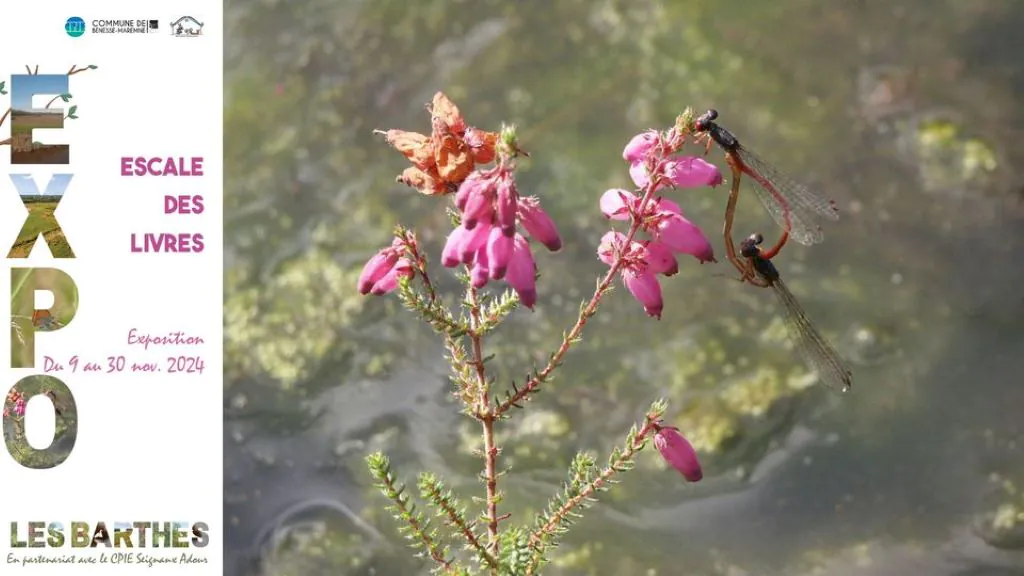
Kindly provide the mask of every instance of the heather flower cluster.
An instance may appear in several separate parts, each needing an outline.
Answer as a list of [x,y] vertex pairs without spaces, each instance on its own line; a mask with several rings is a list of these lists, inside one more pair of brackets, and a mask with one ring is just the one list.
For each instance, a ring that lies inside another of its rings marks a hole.
[[635,185],[645,193],[641,195],[622,189],[609,189],[601,197],[599,203],[602,213],[611,220],[632,221],[649,239],[636,240],[621,232],[611,231],[603,236],[598,249],[599,259],[610,266],[621,260],[621,275],[627,288],[642,305],[649,316],[660,318],[663,310],[662,291],[658,276],[670,277],[678,272],[677,254],[687,254],[702,262],[715,262],[712,246],[700,228],[685,217],[681,208],[676,202],[654,194],[666,188],[690,188],[720,185],[724,179],[718,168],[698,157],[673,155],[672,151],[681,146],[681,131],[674,127],[666,136],[652,130],[637,135],[625,147],[623,157],[629,164],[629,174]]
[[[430,108],[432,115],[432,132],[430,136],[399,130],[382,131],[389,143],[405,155],[412,164],[396,179],[428,195],[442,195],[455,191],[455,205],[461,221],[448,236],[441,257],[442,264],[449,269],[463,264],[469,268],[472,286],[479,290],[493,280],[503,280],[515,290],[522,305],[532,309],[536,301],[536,266],[530,243],[520,230],[553,252],[561,249],[561,240],[554,222],[542,208],[537,197],[519,195],[514,176],[514,165],[510,158],[488,169],[480,167],[496,160],[499,134],[468,126],[456,106],[442,93],[437,93]],[[390,246],[379,251],[365,266],[358,283],[359,293],[381,295],[397,289],[399,278],[412,278],[415,271],[410,261],[402,256],[410,241],[399,234]],[[514,130],[507,130],[503,141],[506,155],[510,157],[522,152],[514,145]]]
[[533,308],[537,298],[536,285],[536,266],[528,240],[519,231],[520,225],[531,238],[552,251],[561,249],[561,240],[554,222],[540,206],[539,199],[535,197],[521,197],[518,192],[512,171],[502,164],[485,172],[475,171],[461,185],[454,199],[462,221],[448,236],[441,258],[442,265],[450,269],[462,264],[470,267],[471,285],[479,290],[491,280],[504,280],[515,290],[521,303],[528,308]]
[[[612,477],[633,467],[634,456],[652,442],[665,463],[689,482],[701,481],[703,473],[696,451],[677,428],[664,424],[665,402],[656,401],[603,466],[582,452],[571,464],[564,490],[554,495],[546,509],[517,527],[501,530],[512,515],[499,513],[499,454],[495,427],[546,386],[572,347],[581,341],[583,330],[618,276],[649,315],[660,319],[664,306],[660,282],[678,272],[682,254],[703,263],[715,261],[713,249],[699,226],[687,218],[679,204],[665,196],[673,190],[717,186],[724,180],[718,169],[701,158],[679,154],[692,124],[684,115],[667,131],[648,130],[633,138],[622,153],[635,189],[608,189],[596,203],[607,220],[628,223],[628,230],[606,232],[597,248],[598,258],[610,267],[545,365],[529,370],[524,380],[496,390],[501,380],[488,372],[485,337],[520,305],[532,309],[538,305],[536,245],[557,253],[564,243],[558,228],[537,197],[521,193],[515,177],[517,162],[529,155],[520,149],[514,127],[491,133],[468,125],[458,108],[440,92],[429,107],[432,129],[430,135],[398,130],[378,132],[411,163],[396,179],[427,196],[451,198],[452,227],[439,254],[443,267],[460,270],[466,294],[457,300],[461,312],[450,310],[431,279],[425,252],[414,233],[398,226],[391,243],[370,257],[356,283],[360,294],[383,295],[395,292],[407,309],[419,315],[444,338],[455,396],[464,404],[464,412],[481,424],[484,489],[482,514],[468,516],[459,498],[434,474],[424,472],[418,478],[419,495],[450,528],[447,540],[458,540],[488,574],[536,574],[573,518],[613,483]],[[366,458],[377,484],[391,502],[390,509],[405,524],[405,535],[446,573],[469,573],[416,506],[384,455],[375,452]],[[491,291],[499,280],[509,287],[498,295]]]
[[13,413],[16,417],[24,416],[26,409],[26,401],[24,395],[20,392],[16,390],[11,390],[6,397],[3,410],[3,417],[8,417]]

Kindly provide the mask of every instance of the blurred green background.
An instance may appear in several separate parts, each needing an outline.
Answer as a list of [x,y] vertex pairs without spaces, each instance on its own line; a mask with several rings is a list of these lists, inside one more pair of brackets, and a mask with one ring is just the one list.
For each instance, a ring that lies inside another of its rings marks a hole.
[[[441,475],[464,496],[479,495],[476,427],[451,402],[440,342],[391,298],[360,297],[353,287],[364,261],[387,242],[395,222],[415,228],[436,261],[448,226],[442,203],[393,182],[406,161],[370,132],[375,128],[430,131],[424,104],[441,89],[459,105],[469,124],[490,130],[514,122],[531,157],[518,173],[520,191],[540,196],[567,240],[561,253],[539,252],[540,298],[535,312],[518,311],[489,345],[502,384],[547,358],[604,269],[594,251],[608,225],[596,206],[604,189],[630,185],[620,152],[632,134],[649,127],[667,127],[685,106],[719,109],[721,122],[762,155],[838,200],[843,216],[817,248],[788,247],[779,266],[808,312],[855,366],[854,390],[842,399],[811,383],[786,341],[769,294],[727,279],[732,267],[681,261],[682,273],[666,282],[666,311],[660,322],[648,318],[623,289],[612,294],[551,387],[502,428],[505,510],[524,523],[557,487],[573,454],[580,449],[606,454],[655,397],[670,399],[669,421],[681,427],[702,454],[706,480],[689,486],[651,454],[572,531],[546,575],[1024,574],[1024,376],[1019,357],[1024,352],[1022,130],[1024,3],[1009,0],[778,0],[569,0],[477,1],[237,0],[226,2],[226,279],[225,486],[228,574],[422,574],[430,567],[412,559],[369,481],[362,458],[370,450],[383,449],[408,480],[424,467]],[[679,191],[673,196],[712,239],[720,256],[724,189]],[[750,193],[742,197],[736,233],[777,231]],[[450,297],[457,287],[449,273],[433,272]]]

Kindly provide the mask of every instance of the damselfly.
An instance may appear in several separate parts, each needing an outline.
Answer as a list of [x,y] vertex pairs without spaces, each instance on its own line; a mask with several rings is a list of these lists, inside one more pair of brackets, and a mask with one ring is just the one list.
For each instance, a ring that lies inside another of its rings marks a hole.
[[[834,202],[819,195],[772,165],[742,145],[732,133],[715,122],[719,113],[712,108],[696,119],[693,124],[693,131],[707,139],[707,147],[713,141],[723,150],[734,171],[739,171],[751,177],[756,184],[751,186],[758,198],[777,224],[786,232],[771,252],[778,252],[789,237],[804,245],[815,245],[825,238],[818,221],[823,218],[830,220],[838,220],[838,209]],[[731,224],[734,208],[727,210],[726,217],[727,223]]]
[[745,274],[745,280],[758,286],[770,287],[779,301],[790,338],[807,366],[816,372],[822,383],[834,390],[845,392],[852,386],[852,371],[846,362],[834,348],[819,332],[781,278],[777,269],[770,259],[764,257],[760,247],[763,242],[763,235],[754,234],[740,243],[740,253],[747,261],[749,268],[749,274]]

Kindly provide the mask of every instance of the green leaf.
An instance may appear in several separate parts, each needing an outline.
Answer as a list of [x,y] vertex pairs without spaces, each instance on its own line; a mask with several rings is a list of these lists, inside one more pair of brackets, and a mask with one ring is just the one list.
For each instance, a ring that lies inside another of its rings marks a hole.
[[0,95],[4,95],[7,93],[5,89],[5,86],[6,82],[4,81],[0,81]]
[[69,101],[72,97],[72,95],[68,93],[65,93],[60,95],[60,97],[65,103]]
[[78,119],[79,117],[75,115],[68,115],[67,118],[70,119]]
[[74,118],[77,110],[77,105],[72,105],[68,110],[68,116],[72,118]]
[[98,68],[98,66],[94,65],[88,65],[87,68],[89,69],[93,69],[93,70]]

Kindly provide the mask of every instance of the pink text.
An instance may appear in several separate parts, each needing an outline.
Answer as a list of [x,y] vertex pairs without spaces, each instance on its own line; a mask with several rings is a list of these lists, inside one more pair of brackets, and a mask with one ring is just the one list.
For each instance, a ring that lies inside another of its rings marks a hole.
[[203,176],[203,157],[193,157],[189,158],[181,157],[121,157],[121,176]]

